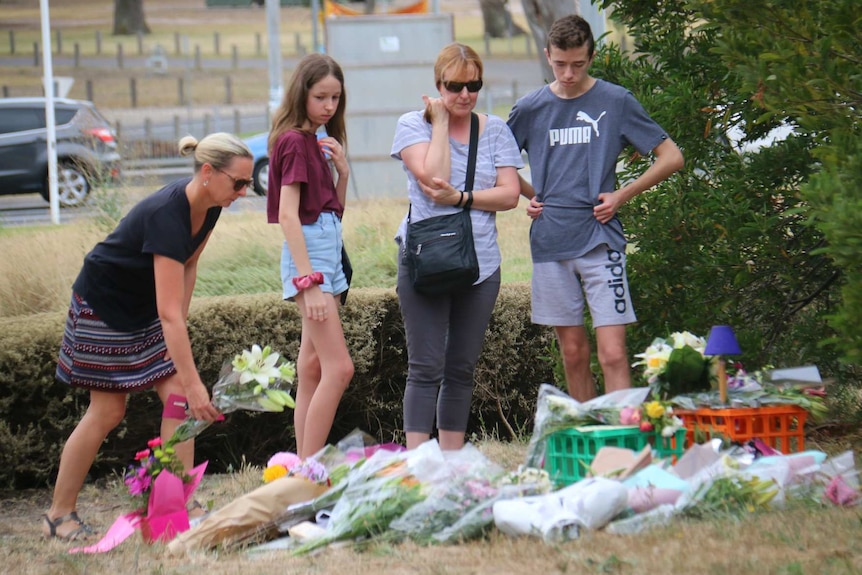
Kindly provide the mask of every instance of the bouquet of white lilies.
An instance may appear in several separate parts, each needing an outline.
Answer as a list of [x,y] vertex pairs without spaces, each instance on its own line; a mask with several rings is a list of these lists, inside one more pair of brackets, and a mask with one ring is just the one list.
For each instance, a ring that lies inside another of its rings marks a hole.
[[[212,388],[212,404],[223,414],[241,409],[266,412],[282,412],[286,407],[295,408],[295,401],[288,391],[293,384],[296,375],[295,364],[286,360],[268,346],[262,348],[256,344],[249,350],[244,350],[230,362],[226,362],[221,371],[219,380]],[[193,419],[189,416],[177,429],[169,441],[171,445],[193,438],[209,426],[211,422]]]

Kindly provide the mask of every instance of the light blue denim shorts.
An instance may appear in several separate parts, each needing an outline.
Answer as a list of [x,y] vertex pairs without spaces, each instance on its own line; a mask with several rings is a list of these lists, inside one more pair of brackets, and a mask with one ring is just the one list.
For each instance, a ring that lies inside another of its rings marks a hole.
[[[306,247],[313,271],[318,271],[323,274],[324,282],[320,287],[322,291],[336,295],[340,294],[348,289],[348,284],[343,270],[341,258],[342,244],[342,229],[341,222],[336,214],[329,212],[323,212],[315,223],[302,225],[302,229],[305,240]],[[298,292],[291,279],[300,276],[286,241],[283,244],[281,259],[281,274],[283,286],[283,298],[287,300],[294,298]]]
[[637,321],[633,308],[626,272],[626,254],[609,248],[606,244],[602,244],[581,257],[563,261],[534,263],[531,288],[532,322],[539,325],[560,326],[584,326],[584,307],[586,302],[589,307],[593,327],[630,324]]

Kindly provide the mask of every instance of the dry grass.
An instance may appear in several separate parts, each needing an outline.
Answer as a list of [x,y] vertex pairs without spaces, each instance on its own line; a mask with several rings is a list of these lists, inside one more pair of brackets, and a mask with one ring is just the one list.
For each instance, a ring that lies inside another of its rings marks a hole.
[[[293,558],[285,552],[249,553],[243,551],[200,553],[181,559],[166,557],[162,545],[145,546],[137,535],[107,555],[68,555],[68,544],[54,540],[46,542],[39,535],[38,515],[48,506],[48,490],[10,493],[3,496],[0,523],[0,564],[9,572],[25,575],[68,573],[196,573],[204,570],[210,575],[242,573],[332,573],[442,574],[471,573],[520,574],[525,572],[642,574],[647,573],[696,573],[700,575],[793,574],[849,574],[862,572],[862,547],[859,509],[798,508],[743,518],[737,521],[675,521],[672,525],[637,535],[622,536],[599,532],[584,533],[580,539],[557,545],[546,545],[533,538],[512,539],[495,531],[485,540],[454,546],[424,548],[411,543],[395,545],[384,543],[329,548],[311,557]],[[81,511],[87,519],[105,529],[115,517],[127,510],[123,486],[116,478],[100,486],[86,486],[81,498]],[[232,474],[205,477],[198,494],[220,506],[258,486],[259,468],[248,468]],[[484,440],[476,444],[490,458],[510,470],[523,460],[525,445]]]
[[[0,253],[13,255],[0,259],[0,317],[18,317],[41,312],[62,311],[68,306],[71,288],[86,253],[112,229],[112,224],[96,220],[80,222],[72,225],[0,229]],[[200,261],[197,296],[280,291],[279,258],[283,238],[279,226],[266,224],[262,198],[246,198],[238,201],[235,208],[223,215]],[[344,236],[354,269],[354,287],[393,287],[397,267],[394,234],[407,209],[406,201],[398,199],[349,201],[344,218]],[[528,281],[532,272],[528,239],[529,218],[525,214],[526,200],[519,208],[498,214],[498,225],[503,262],[503,282]],[[119,189],[111,197],[121,201],[125,210],[144,194],[156,188],[136,187]]]

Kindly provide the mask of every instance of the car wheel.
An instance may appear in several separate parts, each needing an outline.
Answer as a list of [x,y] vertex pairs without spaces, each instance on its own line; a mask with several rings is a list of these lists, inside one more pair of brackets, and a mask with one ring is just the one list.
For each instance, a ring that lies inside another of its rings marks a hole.
[[268,187],[269,164],[268,159],[263,159],[258,161],[254,168],[253,173],[254,191],[260,196],[266,196]]
[[[66,207],[75,207],[84,204],[90,192],[91,186],[85,171],[82,166],[75,162],[66,160],[59,163],[57,168],[58,186],[58,195],[60,205]],[[46,184],[43,196],[48,201],[49,197],[48,185]]]

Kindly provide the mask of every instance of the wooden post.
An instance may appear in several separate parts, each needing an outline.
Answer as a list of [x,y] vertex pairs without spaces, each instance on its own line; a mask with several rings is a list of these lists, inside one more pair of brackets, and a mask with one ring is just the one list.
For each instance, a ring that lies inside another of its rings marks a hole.
[[179,56],[181,53],[181,46],[180,33],[175,31],[174,36],[174,49],[175,55]]
[[139,56],[143,55],[144,51],[143,44],[143,34],[139,31],[137,34],[137,52]]
[[73,49],[74,59],[74,64],[73,64],[75,68],[79,68],[80,66],[80,47],[79,43],[75,42]]
[[59,54],[58,55],[62,53],[62,36],[61,31],[60,29],[56,29],[56,54]]
[[239,51],[237,45],[231,45],[232,59],[232,68],[235,70],[239,69]]
[[230,75],[224,77],[225,87],[225,104],[229,105],[232,104],[232,83]]
[[194,55],[195,65],[195,69],[200,70],[202,69],[202,61],[200,45],[195,45]]
[[262,55],[262,38],[261,33],[257,32],[256,31],[255,35],[256,55],[258,56]]
[[219,32],[215,31],[213,39],[214,43],[214,52],[216,56],[220,56],[220,36]]
[[86,94],[87,100],[92,101],[93,101],[94,97],[93,83],[91,79],[87,79],[85,84]]
[[38,41],[33,43],[34,61],[34,67],[39,67],[40,65],[40,49]]
[[102,51],[102,38],[101,31],[97,30],[95,34],[96,54],[96,55],[100,55]]
[[178,99],[178,104],[181,106],[185,104],[185,94],[184,77],[177,77]]
[[241,134],[241,115],[239,109],[234,109],[233,113],[234,117],[234,128],[233,130],[235,134]]
[[117,62],[118,68],[122,69],[124,67],[123,46],[120,42],[117,45]]
[[137,93],[136,78],[132,76],[129,81],[130,83],[130,92],[131,108],[137,108],[138,103],[137,98]]
[[9,30],[9,34],[10,54],[15,54],[15,34],[13,30]]

